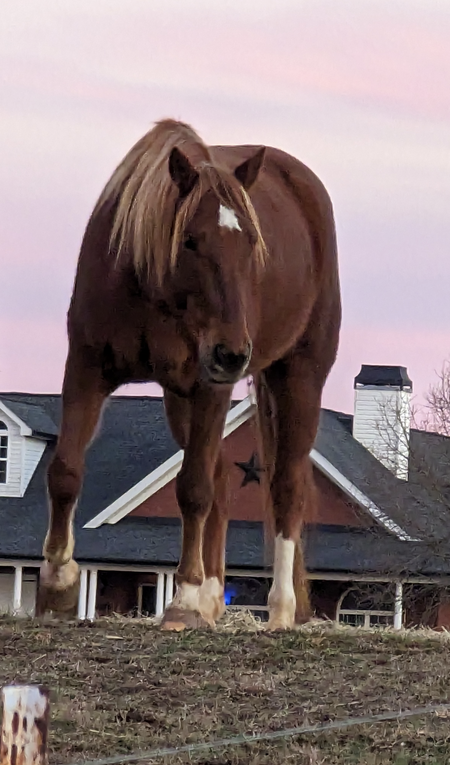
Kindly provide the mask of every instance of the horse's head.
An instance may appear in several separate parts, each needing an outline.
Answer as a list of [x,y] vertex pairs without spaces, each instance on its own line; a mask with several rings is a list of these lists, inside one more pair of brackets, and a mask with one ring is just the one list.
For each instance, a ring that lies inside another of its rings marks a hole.
[[209,382],[217,384],[235,384],[245,373],[251,360],[252,348],[248,324],[252,288],[254,284],[255,270],[263,257],[264,247],[256,215],[247,193],[256,179],[264,157],[264,148],[259,150],[231,173],[220,172],[209,163],[203,163],[197,170],[178,148],[173,148],[169,160],[169,173],[178,190],[177,212],[173,234],[173,268],[170,282],[171,302],[197,344],[203,374]]

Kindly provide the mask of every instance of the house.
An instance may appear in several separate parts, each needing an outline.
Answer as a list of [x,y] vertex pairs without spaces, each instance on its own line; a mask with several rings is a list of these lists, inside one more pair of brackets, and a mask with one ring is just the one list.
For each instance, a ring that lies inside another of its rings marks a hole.
[[[447,540],[450,517],[444,493],[436,492],[436,482],[427,483],[410,455],[420,454],[424,464],[431,453],[434,465],[447,463],[448,438],[409,429],[411,386],[405,367],[363,366],[355,381],[355,405],[353,415],[322,409],[318,434],[310,455],[318,494],[317,514],[306,516],[305,549],[312,602],[317,615],[356,625],[407,625],[425,623],[434,627],[450,626],[450,544]],[[85,481],[76,516],[76,557],[81,566],[81,588],[78,611],[80,619],[111,612],[161,614],[166,603],[171,601],[180,547],[180,520],[173,483],[183,457],[170,433],[161,399],[144,396],[113,396],[105,408],[99,433],[87,453]],[[60,395],[0,393],[0,610],[23,615],[34,613],[38,571],[47,522],[46,470],[56,443],[61,406]],[[271,571],[265,558],[262,489],[255,434],[255,404],[251,394],[241,402],[232,402],[224,432],[224,447],[229,473],[230,521],[228,536],[226,599],[231,608],[248,606],[265,618]],[[387,425],[381,414],[388,407],[397,414]]]

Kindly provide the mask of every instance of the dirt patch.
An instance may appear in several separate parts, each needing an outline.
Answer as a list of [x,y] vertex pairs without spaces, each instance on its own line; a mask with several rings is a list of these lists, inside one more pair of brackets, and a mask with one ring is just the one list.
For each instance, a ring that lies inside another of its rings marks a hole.
[[[447,636],[429,632],[366,632],[315,625],[285,635],[266,634],[250,616],[240,615],[215,632],[164,634],[150,621],[111,619],[88,623],[59,624],[0,619],[0,685],[12,683],[42,683],[51,689],[50,760],[63,763],[236,736],[426,705],[450,702],[450,641]],[[264,743],[225,748],[215,752],[173,757],[158,762],[233,765],[293,763],[362,764],[450,763],[450,715],[431,715],[421,718],[358,727]]]

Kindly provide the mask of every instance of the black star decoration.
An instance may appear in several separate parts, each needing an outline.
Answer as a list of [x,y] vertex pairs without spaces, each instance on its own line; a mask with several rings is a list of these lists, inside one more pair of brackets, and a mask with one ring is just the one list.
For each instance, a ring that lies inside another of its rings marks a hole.
[[235,462],[234,464],[241,469],[244,473],[244,477],[240,486],[243,487],[252,482],[256,482],[260,485],[260,473],[265,471],[260,467],[259,460],[257,453],[253,452],[248,462]]

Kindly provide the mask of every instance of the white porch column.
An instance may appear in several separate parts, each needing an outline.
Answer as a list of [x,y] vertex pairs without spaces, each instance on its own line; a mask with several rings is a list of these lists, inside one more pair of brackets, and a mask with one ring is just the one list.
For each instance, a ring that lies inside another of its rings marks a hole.
[[91,621],[95,619],[96,604],[97,588],[97,569],[91,569],[90,573],[89,582],[88,598],[87,611],[87,619]]
[[394,629],[399,630],[402,628],[403,614],[403,587],[401,582],[396,582],[395,593],[394,618]]
[[164,609],[164,592],[165,574],[161,571],[157,576],[157,582],[156,605],[156,616],[162,616]]
[[78,619],[83,620],[86,618],[87,600],[88,573],[88,571],[86,568],[81,568],[80,577],[80,589],[78,603]]
[[166,607],[172,602],[173,598],[174,575],[173,573],[168,573],[166,576],[165,602]]
[[15,567],[14,576],[13,606],[13,611],[16,615],[20,611],[22,604],[22,591],[23,571],[23,567],[19,565]]

